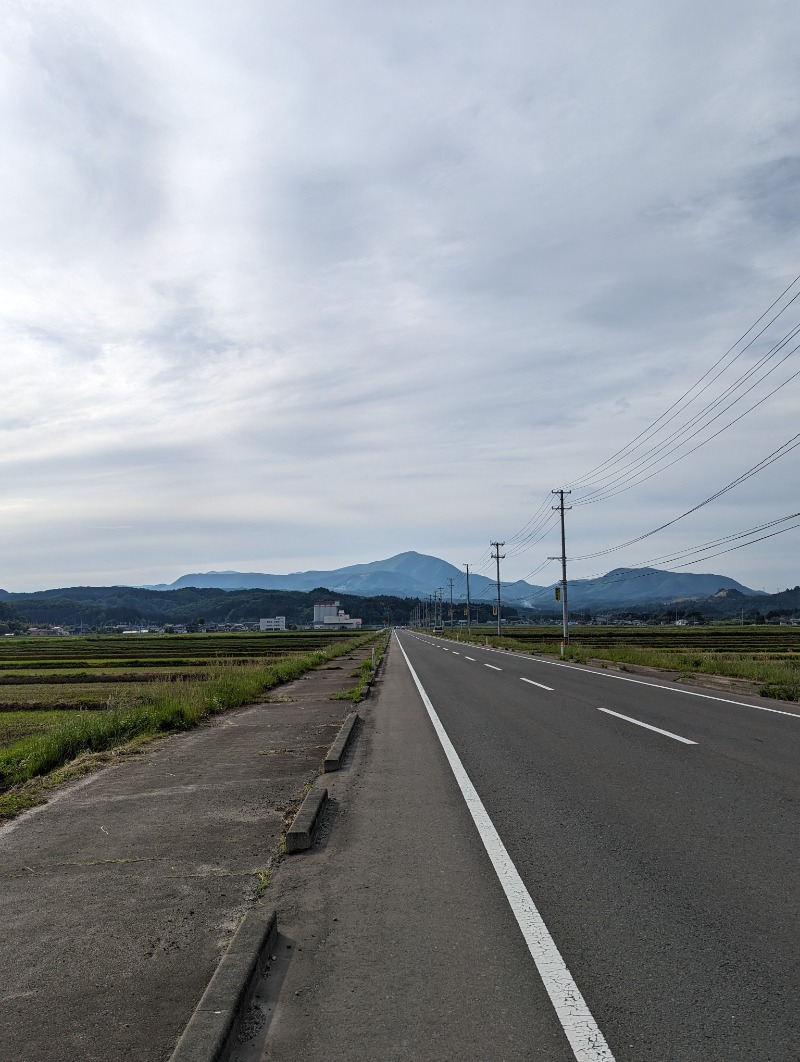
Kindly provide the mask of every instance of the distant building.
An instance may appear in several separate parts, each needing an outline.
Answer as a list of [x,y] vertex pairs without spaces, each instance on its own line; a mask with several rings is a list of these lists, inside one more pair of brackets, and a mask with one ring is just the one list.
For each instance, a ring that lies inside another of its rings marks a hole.
[[314,617],[312,625],[314,629],[361,629],[362,622],[361,618],[352,618],[339,607],[339,600],[330,602],[314,602]]
[[261,618],[259,621],[259,629],[262,631],[286,631],[286,616],[278,616],[273,618]]

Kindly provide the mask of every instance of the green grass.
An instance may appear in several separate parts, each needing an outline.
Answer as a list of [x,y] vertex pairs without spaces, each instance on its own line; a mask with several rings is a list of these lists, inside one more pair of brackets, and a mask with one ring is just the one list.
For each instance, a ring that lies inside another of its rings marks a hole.
[[19,711],[11,712],[0,712],[0,749],[13,744],[32,735],[44,733],[71,721],[84,713],[77,711],[55,711],[42,712]]
[[349,700],[356,704],[363,700],[389,642],[389,633],[381,636],[374,649],[374,664],[372,657],[366,659],[351,673],[351,677],[357,680],[355,685],[348,690],[332,694],[331,699]]
[[[61,768],[85,753],[95,754],[148,738],[193,727],[214,714],[262,699],[266,691],[300,676],[312,668],[374,640],[375,633],[346,639],[338,639],[312,652],[296,653],[281,660],[261,664],[227,661],[216,664],[204,678],[150,684],[132,701],[121,700],[108,710],[63,713],[65,717],[0,749],[0,792],[10,793],[10,799],[0,798],[0,816],[14,812],[16,804],[13,789]],[[49,718],[61,713],[38,713]]]
[[42,683],[11,685],[0,684],[0,712],[13,708],[36,710],[79,708],[107,708],[126,700],[132,700],[141,689],[146,688],[145,684],[125,683],[96,683],[84,684],[71,682],[55,684]]

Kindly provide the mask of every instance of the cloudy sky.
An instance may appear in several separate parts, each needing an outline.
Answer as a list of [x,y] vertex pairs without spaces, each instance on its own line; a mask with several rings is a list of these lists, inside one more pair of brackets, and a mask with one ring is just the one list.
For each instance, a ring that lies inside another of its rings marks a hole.
[[97,0],[5,0],[0,31],[0,254],[0,483],[0,586],[12,591],[71,585],[170,581],[185,572],[227,569],[281,572],[369,561],[412,549],[486,569],[489,540],[507,541],[503,576],[548,584],[558,577],[552,489],[571,486],[567,549],[576,578],[668,557],[660,566],[722,573],[770,591],[800,582],[798,517],[749,536],[788,531],[721,555],[747,538],[706,546],[799,511],[800,447],[654,536],[614,549],[678,517],[779,451],[800,431],[800,359],[790,335],[800,321],[800,228],[800,23],[791,2],[606,0],[454,2],[138,0],[122,7]]

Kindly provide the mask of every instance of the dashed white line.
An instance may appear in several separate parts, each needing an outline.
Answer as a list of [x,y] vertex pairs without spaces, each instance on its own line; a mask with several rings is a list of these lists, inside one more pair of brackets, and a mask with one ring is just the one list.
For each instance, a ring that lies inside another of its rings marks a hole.
[[554,689],[541,683],[536,682],[532,680],[522,677],[520,680],[527,683],[552,692]]
[[500,671],[502,671],[502,669],[493,665],[489,664],[484,664],[485,667]]
[[[800,713],[777,709],[762,705],[757,705],[695,691],[622,676],[604,671],[591,669],[558,661],[548,660],[538,657],[532,660],[525,657],[519,657],[525,662],[560,667],[586,674],[608,679],[641,685],[674,693],[762,711],[783,716],[787,716],[800,720]],[[501,652],[502,650],[479,646],[478,648],[488,652]]]
[[475,662],[475,658],[470,657],[465,655],[465,659],[470,661]]
[[593,706],[597,710],[631,723],[645,728],[682,743],[689,745],[697,745],[697,742],[662,729],[633,718],[600,706],[595,705]]
[[537,968],[577,1062],[614,1062],[614,1057],[524,883],[521,878],[445,730],[399,639],[399,646],[433,725],[474,822]]

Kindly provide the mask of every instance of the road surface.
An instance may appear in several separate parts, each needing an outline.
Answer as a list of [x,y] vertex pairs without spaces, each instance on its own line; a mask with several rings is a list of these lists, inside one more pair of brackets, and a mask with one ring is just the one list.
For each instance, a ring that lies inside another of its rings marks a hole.
[[781,702],[724,695],[401,632],[393,645],[383,683],[350,777],[339,780],[338,812],[326,842],[308,862],[284,868],[275,899],[287,916],[282,946],[294,945],[294,957],[286,964],[266,1035],[263,1059],[497,1059],[545,1059],[567,1062],[795,1062],[800,1056],[798,780],[800,710]]

